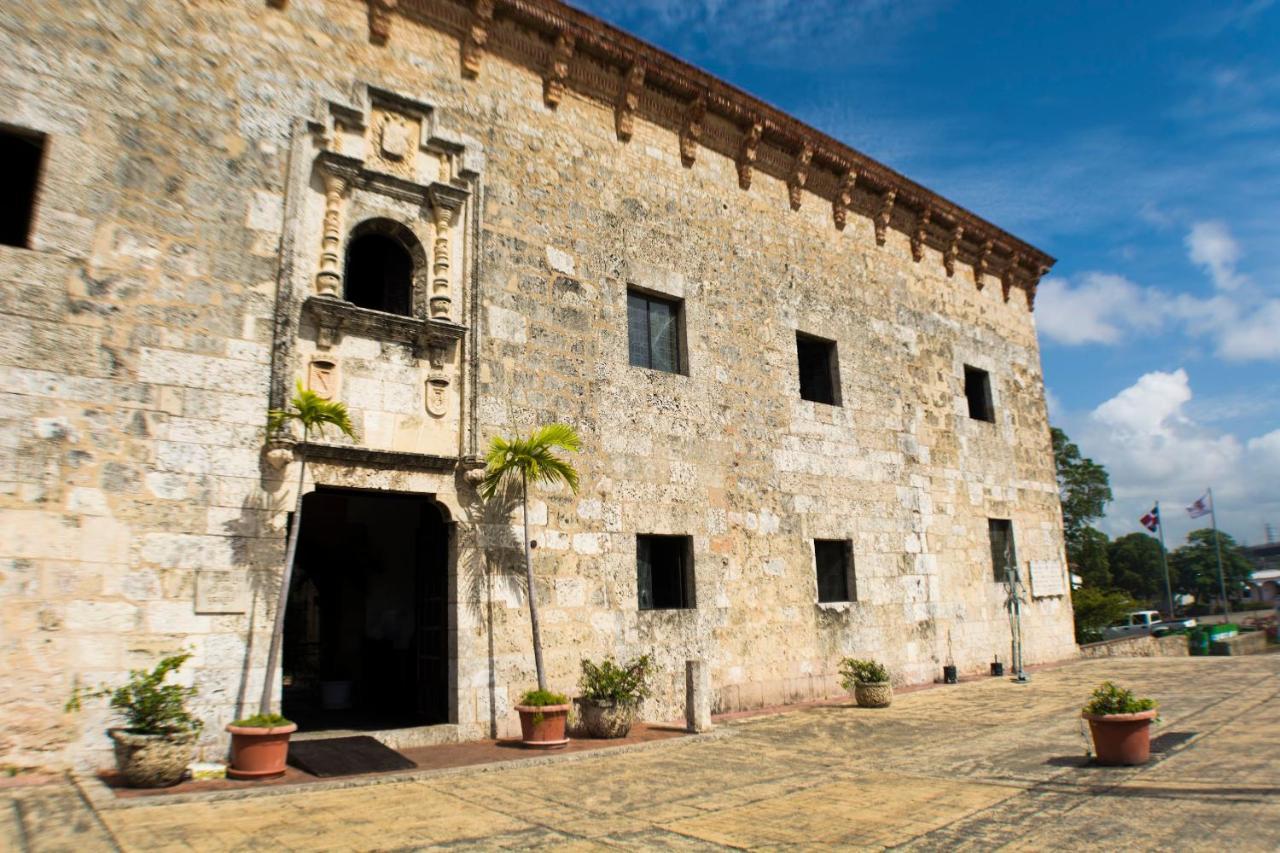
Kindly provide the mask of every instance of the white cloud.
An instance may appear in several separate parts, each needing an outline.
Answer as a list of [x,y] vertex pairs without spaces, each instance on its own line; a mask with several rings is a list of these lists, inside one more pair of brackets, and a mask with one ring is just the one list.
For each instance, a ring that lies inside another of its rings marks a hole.
[[1094,272],[1082,274],[1076,284],[1065,278],[1049,278],[1042,283],[1038,291],[1035,314],[1038,332],[1052,340],[1069,345],[1096,343],[1118,344],[1132,332],[1150,333],[1159,330],[1165,317],[1164,299],[1157,289],[1140,287],[1122,276]]
[[1158,499],[1166,508],[1164,515],[1170,547],[1176,547],[1188,531],[1205,525],[1187,517],[1181,508],[1201,495],[1207,486],[1213,486],[1222,528],[1238,538],[1258,541],[1263,523],[1280,520],[1280,494],[1275,481],[1280,468],[1280,429],[1245,440],[1192,418],[1193,390],[1185,369],[1168,372],[1149,372],[1083,417],[1062,416],[1060,423],[1085,454],[1104,465],[1110,474],[1115,499],[1100,527],[1114,537],[1139,530],[1137,519]]
[[1036,308],[1037,329],[1046,339],[1070,346],[1093,344],[1113,345],[1131,343],[1133,338],[1160,333],[1173,325],[1192,338],[1210,338],[1215,354],[1228,361],[1280,360],[1280,299],[1268,295],[1236,270],[1241,250],[1228,229],[1220,222],[1197,222],[1185,239],[1189,259],[1206,270],[1218,291],[1209,297],[1172,293],[1159,288],[1141,286],[1122,276],[1097,272],[1087,272],[1075,278],[1049,278],[1042,282]]
[[1246,281],[1235,269],[1240,257],[1239,246],[1223,223],[1217,221],[1195,222],[1185,240],[1191,262],[1203,267],[1208,272],[1216,287],[1221,290],[1235,290]]

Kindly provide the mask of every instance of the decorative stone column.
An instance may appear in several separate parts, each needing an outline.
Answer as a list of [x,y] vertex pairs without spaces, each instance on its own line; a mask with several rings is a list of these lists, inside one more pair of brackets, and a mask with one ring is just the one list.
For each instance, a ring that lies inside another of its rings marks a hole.
[[323,176],[325,191],[325,209],[323,222],[322,245],[319,271],[316,277],[316,289],[319,295],[340,298],[342,278],[340,262],[340,250],[342,239],[342,203],[349,185],[347,178],[328,169],[324,169]]
[[449,320],[451,314],[452,300],[450,275],[451,263],[451,230],[466,196],[466,192],[445,184],[433,183],[428,191],[432,207],[435,235],[433,244],[431,285],[429,297],[429,318]]

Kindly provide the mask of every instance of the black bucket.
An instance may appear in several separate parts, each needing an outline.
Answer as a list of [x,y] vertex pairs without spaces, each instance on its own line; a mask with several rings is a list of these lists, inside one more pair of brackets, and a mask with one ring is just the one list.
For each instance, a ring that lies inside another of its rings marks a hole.
[[990,664],[990,672],[991,676],[999,677],[1004,675],[1004,666],[1003,662],[995,661]]
[[956,684],[958,680],[957,666],[953,665],[946,665],[943,667],[944,683],[949,684]]

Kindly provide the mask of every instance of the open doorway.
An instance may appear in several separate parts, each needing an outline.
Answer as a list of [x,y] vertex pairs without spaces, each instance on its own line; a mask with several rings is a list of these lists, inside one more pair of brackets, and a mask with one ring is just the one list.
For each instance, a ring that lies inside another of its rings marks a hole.
[[286,615],[283,651],[283,713],[305,730],[355,729],[372,730],[449,723],[447,529],[438,506],[427,496],[321,488],[303,498],[302,526]]

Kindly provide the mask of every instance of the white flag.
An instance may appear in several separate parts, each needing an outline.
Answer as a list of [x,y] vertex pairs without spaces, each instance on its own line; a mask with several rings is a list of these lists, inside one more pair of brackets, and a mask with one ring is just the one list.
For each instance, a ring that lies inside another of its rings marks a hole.
[[1210,514],[1211,510],[1209,495],[1207,493],[1194,503],[1186,507],[1187,512],[1191,518],[1198,518]]

